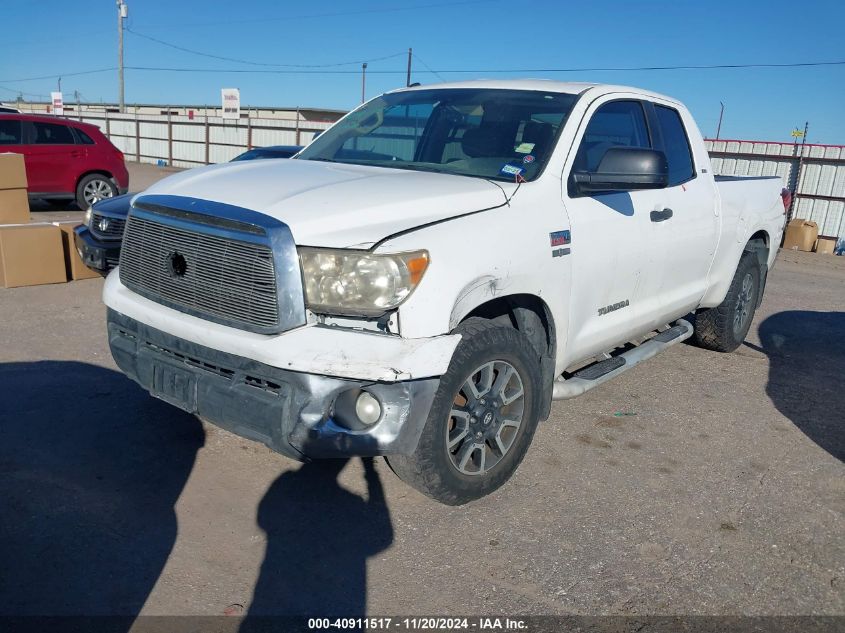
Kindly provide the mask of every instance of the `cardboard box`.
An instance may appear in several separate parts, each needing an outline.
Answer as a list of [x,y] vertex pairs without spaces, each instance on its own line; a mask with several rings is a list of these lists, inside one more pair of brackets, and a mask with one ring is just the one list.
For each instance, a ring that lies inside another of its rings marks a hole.
[[26,189],[28,185],[26,176],[24,158],[22,154],[6,153],[0,153],[0,190],[7,189]]
[[64,257],[67,274],[69,280],[77,280],[82,279],[97,278],[102,275],[85,266],[76,249],[73,229],[81,224],[79,221],[64,221],[62,222],[53,222],[62,232],[61,238],[63,243]]
[[30,214],[26,189],[17,188],[19,189],[0,189],[0,225],[5,224],[13,224],[28,223],[30,220]]
[[62,246],[61,229],[49,223],[33,223],[29,224],[0,225],[0,284],[5,288],[67,282],[67,277]]
[[834,253],[837,242],[837,238],[833,237],[821,236],[816,240],[815,252],[821,254],[833,255]]
[[818,236],[818,226],[815,222],[797,218],[790,221],[787,226],[784,241],[783,248],[789,250],[798,250],[808,252],[812,251]]

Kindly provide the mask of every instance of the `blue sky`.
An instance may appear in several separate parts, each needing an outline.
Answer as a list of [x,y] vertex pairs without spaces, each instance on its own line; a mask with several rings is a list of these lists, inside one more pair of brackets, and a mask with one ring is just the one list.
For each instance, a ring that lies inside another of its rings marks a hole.
[[[131,31],[210,54],[268,64],[312,65],[371,60],[415,49],[413,80],[431,84],[440,80],[422,65],[437,70],[481,70],[814,62],[845,60],[842,26],[845,22],[845,4],[839,0],[785,1],[594,0],[589,2],[489,0],[473,2],[359,0],[300,3],[265,0],[220,1],[128,0]],[[523,76],[636,85],[678,97],[690,107],[706,137],[715,134],[721,99],[726,105],[721,137],[790,141],[790,130],[810,122],[808,142],[845,144],[845,65],[818,67],[550,73],[441,73],[446,79]],[[116,66],[116,10],[113,0],[0,0],[4,28],[0,48],[0,100],[14,100],[19,90],[28,95],[49,95],[60,72],[66,101],[78,89],[86,100],[116,101],[116,71],[73,76],[69,73]],[[345,74],[271,74],[126,71],[126,102],[219,104],[221,87],[240,87],[243,105],[353,108],[361,99],[360,63],[322,69],[351,71]],[[131,66],[207,69],[274,69],[208,58],[175,50],[128,32],[125,37],[125,64]],[[404,85],[405,56],[368,62],[367,96]],[[42,76],[51,77],[27,81],[14,80]]]

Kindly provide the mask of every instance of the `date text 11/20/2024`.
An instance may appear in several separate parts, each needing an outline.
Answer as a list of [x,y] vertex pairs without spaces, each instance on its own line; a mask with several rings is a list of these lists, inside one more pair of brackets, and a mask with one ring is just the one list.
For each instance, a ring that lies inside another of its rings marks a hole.
[[483,631],[497,631],[501,630],[526,631],[528,625],[524,620],[516,618],[494,617],[459,618],[437,617],[409,617],[403,618],[381,617],[365,617],[363,618],[309,618],[307,625],[309,630],[364,630],[371,631],[382,630],[405,631],[463,631],[468,630]]

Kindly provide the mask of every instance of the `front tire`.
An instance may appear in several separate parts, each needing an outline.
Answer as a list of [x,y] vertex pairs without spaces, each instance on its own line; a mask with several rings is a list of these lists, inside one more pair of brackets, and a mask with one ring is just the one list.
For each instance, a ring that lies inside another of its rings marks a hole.
[[472,318],[461,324],[456,331],[462,338],[441,381],[416,450],[411,456],[395,455],[387,457],[388,464],[403,481],[429,497],[447,505],[460,505],[487,495],[502,486],[518,468],[533,438],[541,409],[542,379],[535,351],[526,337],[514,329],[497,326],[484,319]]
[[77,186],[76,195],[76,202],[80,209],[85,210],[100,200],[116,196],[118,192],[117,188],[108,176],[101,174],[89,174],[80,180]]
[[725,299],[719,306],[698,311],[695,318],[694,339],[697,345],[706,349],[722,352],[733,352],[744,342],[754,316],[760,291],[761,272],[756,253],[744,251]]

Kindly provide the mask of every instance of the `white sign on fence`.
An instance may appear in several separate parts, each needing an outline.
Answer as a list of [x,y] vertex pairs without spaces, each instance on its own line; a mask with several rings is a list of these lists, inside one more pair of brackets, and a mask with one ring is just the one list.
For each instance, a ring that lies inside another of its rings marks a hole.
[[52,110],[55,115],[63,115],[63,98],[61,92],[51,92]]
[[240,119],[240,96],[239,89],[231,88],[221,90],[222,96],[222,115],[224,119]]

